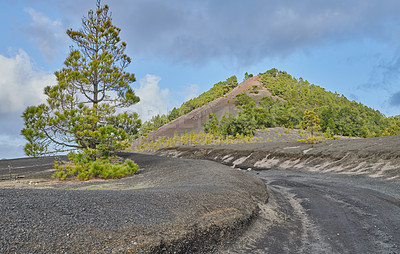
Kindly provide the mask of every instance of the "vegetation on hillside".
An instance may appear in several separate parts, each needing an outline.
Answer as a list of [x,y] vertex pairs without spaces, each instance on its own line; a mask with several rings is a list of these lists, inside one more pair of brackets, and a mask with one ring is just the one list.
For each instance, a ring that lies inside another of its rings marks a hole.
[[275,96],[279,96],[283,101],[267,97],[262,98],[257,105],[253,98],[245,94],[238,95],[235,104],[242,110],[237,116],[227,115],[223,116],[220,120],[216,119],[215,115],[210,115],[209,119],[209,123],[205,124],[205,132],[217,134],[225,137],[228,135],[252,135],[256,129],[261,129],[278,126],[290,128],[302,128],[301,123],[306,112],[315,111],[320,121],[319,124],[322,132],[326,133],[326,137],[332,137],[336,135],[355,137],[366,137],[395,135],[400,134],[400,121],[398,117],[387,117],[378,111],[372,109],[354,101],[348,100],[345,96],[330,92],[320,87],[305,81],[301,78],[298,80],[285,72],[272,69],[264,73],[259,74],[261,83]]
[[[213,136],[206,139],[214,142],[234,140],[238,137],[252,137],[258,129],[262,129],[274,127],[282,127],[290,129],[306,129],[310,134],[305,141],[313,143],[318,139],[337,139],[338,136],[363,137],[383,136],[400,134],[400,122],[399,117],[387,117],[379,112],[354,101],[348,100],[345,96],[330,92],[301,78],[297,79],[283,71],[272,69],[264,73],[259,73],[261,85],[268,89],[273,96],[278,96],[280,100],[270,97],[263,97],[257,103],[252,97],[245,93],[237,95],[235,104],[240,110],[239,115],[226,114],[219,119],[213,114],[209,115],[209,121],[204,124],[204,132]],[[209,91],[182,104],[181,108],[174,108],[168,115],[156,116],[150,121],[142,125],[141,134],[146,136],[150,131],[155,130],[176,118],[206,104],[219,97],[223,96],[238,85],[236,77],[231,77],[227,81],[218,83]],[[165,140],[154,143],[151,147],[159,147],[160,144],[184,143],[186,142],[174,142],[172,137],[171,141]],[[251,88],[250,93],[257,94],[259,87]],[[245,80],[254,75],[245,73]],[[207,143],[208,141],[203,140],[193,143]]]
[[181,105],[179,108],[175,108],[167,115],[157,115],[153,117],[150,121],[146,122],[141,126],[140,133],[142,136],[146,136],[150,132],[156,130],[167,123],[177,118],[190,112],[195,109],[200,107],[218,98],[223,96],[233,90],[238,84],[236,76],[232,76],[225,81],[218,82],[208,91],[201,94],[197,97],[189,100]]
[[[231,144],[254,143],[277,142],[275,141],[286,142],[301,140],[308,138],[304,130],[296,130],[284,128],[275,128],[273,129],[269,129],[265,131],[259,136],[247,136],[238,134],[235,136],[229,135],[223,138],[221,136],[203,132],[195,133],[185,133],[179,136],[175,135],[172,137],[168,137],[162,136],[153,141],[147,142],[140,142],[134,149],[135,152],[144,152],[142,151],[154,152],[162,148],[184,145],[194,146],[201,145],[216,145]],[[321,136],[316,138],[322,138]]]
[[331,132],[338,135],[358,137],[367,137],[400,134],[400,122],[398,118],[385,116],[377,110],[372,109],[357,102],[348,100],[345,96],[330,92],[318,86],[311,84],[301,78],[298,80],[285,72],[272,69],[261,75],[261,81],[266,88],[273,94],[282,98],[289,102],[284,104],[281,114],[290,120],[281,124],[286,125],[290,125],[297,126],[301,120],[297,117],[304,114],[304,110],[312,110],[316,107],[319,118],[321,119],[320,125],[323,133],[329,128]]

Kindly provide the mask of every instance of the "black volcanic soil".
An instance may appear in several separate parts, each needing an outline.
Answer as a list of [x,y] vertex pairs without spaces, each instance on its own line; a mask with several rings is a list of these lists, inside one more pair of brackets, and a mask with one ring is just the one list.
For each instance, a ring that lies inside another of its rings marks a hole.
[[208,252],[232,240],[249,226],[258,213],[258,203],[265,203],[268,198],[265,183],[248,173],[243,172],[212,162],[207,161],[176,159],[147,155],[126,153],[124,157],[132,159],[139,164],[140,170],[133,176],[118,180],[96,180],[84,182],[73,181],[63,182],[43,178],[51,175],[51,158],[39,160],[29,159],[1,161],[0,175],[4,180],[9,174],[8,164],[13,164],[12,173],[26,177],[0,181],[0,253],[9,253],[165,253]]
[[313,145],[298,141],[285,141],[252,143],[230,144],[223,144],[215,146],[201,146],[193,147],[185,146],[159,149],[158,154],[166,156],[197,159],[205,159],[219,162],[219,163],[244,169],[248,168],[261,170],[266,169],[285,169],[292,168],[318,172],[333,172],[345,174],[358,174],[369,175],[370,177],[390,179],[400,179],[400,135],[396,136],[362,139],[347,139],[327,141],[323,141]]
[[222,253],[345,253],[400,253],[400,181],[369,177],[362,175],[354,175],[323,172],[324,173],[293,169],[277,170],[271,170],[255,171],[255,174],[267,184],[270,197],[268,203],[262,206],[260,217],[240,239],[236,240],[234,245],[220,252]]
[[206,159],[215,161],[232,167],[250,170],[268,185],[269,202],[261,207],[260,216],[247,232],[231,246],[219,251],[222,253],[400,253],[400,136],[365,139],[347,139],[335,141],[327,141],[312,145],[301,142],[265,142],[261,143],[195,147],[181,147],[162,149],[159,154],[176,157]]
[[[61,182],[42,178],[52,174],[49,161],[22,160],[0,161],[0,176],[5,179],[9,173],[8,164],[12,163],[15,174],[26,178],[0,181],[0,249],[2,253],[84,252],[93,253],[129,252],[166,253],[189,253],[193,252],[222,253],[400,253],[400,151],[400,136],[365,139],[346,139],[335,141],[326,141],[313,145],[297,141],[271,141],[249,144],[191,147],[178,147],[159,150],[159,154],[179,158],[170,158],[140,154],[123,154],[139,163],[141,168],[137,175],[123,179],[110,181],[96,180],[85,182]],[[280,138],[284,135],[273,132]]]

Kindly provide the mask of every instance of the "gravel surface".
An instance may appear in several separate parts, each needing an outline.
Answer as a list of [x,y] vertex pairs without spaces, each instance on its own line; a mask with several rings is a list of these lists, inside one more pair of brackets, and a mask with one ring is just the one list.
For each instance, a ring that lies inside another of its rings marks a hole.
[[[398,150],[400,143],[400,136],[381,138],[329,141],[311,146],[300,142],[267,142],[255,144],[171,148],[158,151],[162,155],[192,159],[178,159],[139,154],[123,154],[139,163],[140,169],[136,175],[124,179],[107,181],[97,180],[82,182],[64,182],[43,180],[52,174],[48,161],[43,161],[43,171],[37,161],[12,161],[16,172],[28,178],[0,181],[0,251],[4,253],[110,253],[118,252],[177,253],[207,252],[230,253],[400,253],[400,154]],[[9,172],[7,161],[0,161],[0,176],[6,179]],[[238,170],[231,168],[252,169],[253,176],[246,170]]]
[[258,177],[265,181],[268,186],[270,195],[269,202],[262,206],[261,218],[234,244],[220,253],[342,253],[400,253],[400,181],[392,180],[377,179],[360,175],[348,175],[292,170],[270,170],[254,172]]
[[261,216],[241,238],[219,253],[396,253],[400,253],[400,150],[400,136],[378,138],[331,141],[311,145],[300,142],[270,142],[246,144],[194,147],[179,147],[159,150],[160,154],[173,157],[206,159],[215,161],[238,168],[250,170],[267,184],[269,191],[269,202],[261,207]]
[[[133,252],[156,253],[162,252],[177,253],[210,251],[232,240],[250,225],[258,210],[258,203],[265,203],[268,197],[264,182],[251,175],[213,162],[205,161],[164,158],[150,155],[128,154],[123,157],[129,157],[139,164],[140,169],[137,175],[119,180],[104,181],[98,180],[83,182],[61,182],[54,180],[42,184],[43,179],[34,178],[39,184],[29,184],[27,179],[17,187],[0,188],[0,253],[98,253]],[[23,164],[18,170],[20,174],[29,175],[33,166],[41,163],[30,159],[24,170]],[[6,175],[8,170],[2,167],[0,173]]]
[[324,141],[314,145],[307,144],[303,142],[294,141],[290,142],[271,142],[251,143],[211,146],[186,147],[182,146],[162,149],[157,152],[162,155],[182,158],[205,159],[215,161],[224,164],[244,169],[250,168],[259,170],[280,169],[299,169],[317,172],[335,172],[343,174],[359,174],[368,175],[375,178],[396,179],[400,179],[400,135],[396,136],[362,139],[348,139],[329,141]]
[[0,160],[0,179],[4,180],[9,179],[20,177],[33,179],[36,178],[42,178],[43,176],[48,177],[49,174],[48,171],[54,169],[54,160],[67,160],[67,156],[48,156],[50,157],[34,158],[11,159],[9,160]]

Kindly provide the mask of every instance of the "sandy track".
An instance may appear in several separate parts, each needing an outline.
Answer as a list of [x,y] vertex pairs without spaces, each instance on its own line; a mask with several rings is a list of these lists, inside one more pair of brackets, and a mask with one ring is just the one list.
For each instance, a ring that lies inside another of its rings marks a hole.
[[270,198],[268,204],[263,206],[261,218],[252,227],[234,246],[220,253],[375,253],[400,253],[400,183],[396,181],[391,181],[361,176],[354,176],[291,170],[271,170],[257,172],[257,176],[264,180],[269,187]]

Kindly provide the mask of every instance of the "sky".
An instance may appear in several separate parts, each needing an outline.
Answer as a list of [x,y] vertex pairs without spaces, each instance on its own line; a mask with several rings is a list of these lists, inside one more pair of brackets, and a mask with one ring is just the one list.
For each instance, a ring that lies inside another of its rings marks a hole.
[[[127,71],[135,73],[137,81],[131,85],[141,101],[130,109],[139,113],[142,120],[149,120],[153,115],[166,113],[183,102],[208,90],[216,83],[235,75],[241,82],[245,72],[256,74],[275,68],[339,94],[380,111],[387,116],[400,115],[400,4],[399,0],[329,0],[325,1],[315,0],[190,0],[102,0],[102,4],[108,4],[112,13],[113,24],[122,29],[120,36],[127,44],[126,52],[133,60]],[[65,32],[71,28],[77,31],[81,26],[81,20],[89,10],[96,8],[96,0],[0,0],[1,33],[0,50],[0,159],[24,157],[23,147],[26,142],[20,134],[23,124],[21,116],[26,107],[43,103],[47,100],[42,91],[45,86],[56,84],[54,72],[63,68],[63,63],[73,44]]]

